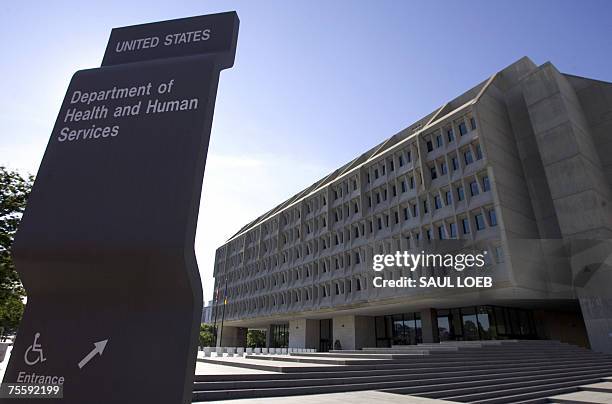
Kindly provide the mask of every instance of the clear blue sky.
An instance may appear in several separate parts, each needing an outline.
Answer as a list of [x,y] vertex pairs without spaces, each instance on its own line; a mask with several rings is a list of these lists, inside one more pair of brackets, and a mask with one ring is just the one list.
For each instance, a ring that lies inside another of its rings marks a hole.
[[561,71],[612,82],[612,1],[338,1],[46,1],[7,1],[0,4],[0,79],[3,87],[0,99],[0,164],[27,172],[36,172],[69,80],[75,70],[99,66],[111,28],[115,27],[236,9],[241,20],[235,68],[222,73],[206,172],[196,247],[206,298],[212,297],[211,276],[214,250],[239,227],[345,162],[403,128],[522,56],[529,56],[536,64],[551,60]]

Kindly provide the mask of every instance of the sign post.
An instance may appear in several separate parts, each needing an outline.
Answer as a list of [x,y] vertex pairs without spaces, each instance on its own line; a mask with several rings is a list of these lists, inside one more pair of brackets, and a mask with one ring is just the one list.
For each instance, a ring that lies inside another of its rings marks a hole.
[[28,302],[2,386],[1,398],[20,398],[19,403],[39,402],[33,391],[21,387],[31,385],[57,395],[57,402],[69,404],[152,403],[175,404],[191,402],[202,305],[201,283],[194,252],[194,240],[207,150],[220,71],[233,66],[239,22],[235,12],[231,12],[113,29],[101,67],[77,72],[72,78],[47,147],[13,249],[14,262],[28,293]]

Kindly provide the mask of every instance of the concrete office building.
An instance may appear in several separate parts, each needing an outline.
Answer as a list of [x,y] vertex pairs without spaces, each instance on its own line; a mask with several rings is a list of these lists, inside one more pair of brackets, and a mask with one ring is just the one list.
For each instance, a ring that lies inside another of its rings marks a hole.
[[[245,328],[267,329],[269,346],[307,347],[328,350],[337,339],[345,349],[452,340],[512,338],[556,339],[612,353],[611,244],[612,228],[612,84],[561,73],[550,62],[539,66],[524,57],[380,144],[379,144],[242,228],[216,252],[214,274],[217,299],[212,315],[218,326],[223,318],[223,346],[244,345]],[[422,268],[413,273],[397,267],[378,273],[372,270],[372,255],[405,250],[439,252],[487,251],[487,267],[480,272],[494,277],[493,287],[484,289],[416,288],[374,288],[372,279],[377,275],[389,279],[447,274],[443,269]]]

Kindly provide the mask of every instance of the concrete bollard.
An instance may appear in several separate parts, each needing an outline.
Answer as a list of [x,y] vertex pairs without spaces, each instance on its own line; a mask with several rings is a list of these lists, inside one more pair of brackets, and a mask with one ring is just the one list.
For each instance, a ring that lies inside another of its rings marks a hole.
[[261,353],[265,355],[268,354],[269,350],[268,348],[261,348]]
[[228,347],[227,349],[226,347],[227,356],[229,357],[233,357],[235,353],[235,348],[233,347]]
[[276,354],[276,348],[268,348],[268,351],[270,355],[272,355]]
[[217,357],[223,357],[224,349],[223,347],[217,347],[216,349],[216,353]]
[[281,355],[287,355],[288,351],[287,348],[281,348]]
[[211,348],[209,347],[204,347],[203,349],[203,353],[204,357],[210,357],[211,355]]
[[253,354],[253,348],[248,348],[244,349],[246,350],[246,355],[250,355]]
[[237,347],[236,350],[237,356],[242,357],[244,354],[244,347]]
[[254,348],[254,354],[256,355],[260,355],[262,352],[262,348]]

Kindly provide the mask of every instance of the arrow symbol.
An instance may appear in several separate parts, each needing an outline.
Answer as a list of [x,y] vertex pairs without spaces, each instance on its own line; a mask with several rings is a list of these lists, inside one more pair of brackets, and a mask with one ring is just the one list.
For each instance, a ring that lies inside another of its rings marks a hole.
[[105,340],[97,342],[94,343],[95,348],[84,357],[78,364],[79,369],[82,369],[97,353],[101,356],[107,344],[108,340],[108,339]]

